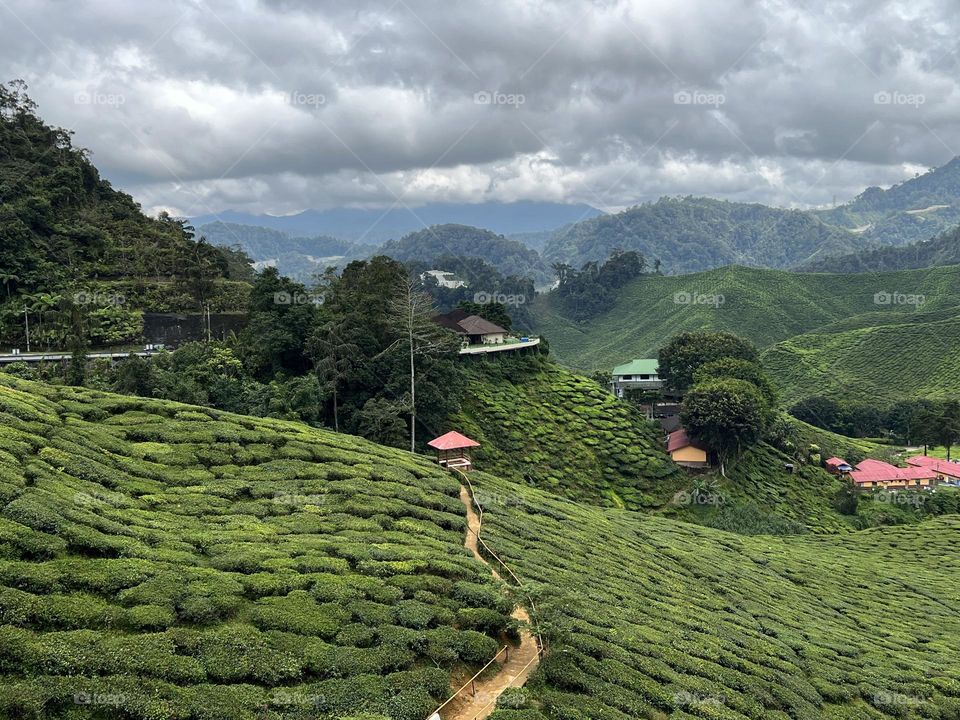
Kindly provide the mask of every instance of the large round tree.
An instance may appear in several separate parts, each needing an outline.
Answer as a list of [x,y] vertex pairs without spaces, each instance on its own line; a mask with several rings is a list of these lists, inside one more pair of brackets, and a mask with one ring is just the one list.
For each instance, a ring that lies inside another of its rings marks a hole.
[[683,426],[691,437],[703,443],[718,454],[721,464],[721,473],[724,474],[724,462],[729,456],[739,453],[742,448],[760,439],[770,418],[769,406],[760,391],[752,383],[736,379],[719,379],[695,386],[685,397],[682,405],[681,418]]
[[680,393],[686,392],[694,383],[694,374],[705,365],[726,358],[739,359],[758,363],[758,354],[755,346],[749,341],[729,332],[697,331],[680,333],[674,337],[659,352],[658,373],[668,388]]

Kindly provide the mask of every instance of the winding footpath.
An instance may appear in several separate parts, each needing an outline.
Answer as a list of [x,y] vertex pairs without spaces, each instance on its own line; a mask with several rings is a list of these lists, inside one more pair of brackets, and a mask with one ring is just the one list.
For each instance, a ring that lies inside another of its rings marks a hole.
[[[496,707],[497,700],[506,689],[522,686],[540,663],[540,654],[538,642],[530,630],[530,616],[523,606],[517,605],[511,616],[522,623],[519,647],[510,647],[498,654],[497,659],[502,663],[501,668],[495,675],[481,677],[466,686],[431,719],[452,720],[482,720],[492,714]],[[467,511],[468,526],[464,544],[478,560],[488,566],[493,576],[502,583],[502,577],[479,552],[479,535],[481,527],[481,518],[475,510],[471,496],[466,487],[461,485],[460,498]]]

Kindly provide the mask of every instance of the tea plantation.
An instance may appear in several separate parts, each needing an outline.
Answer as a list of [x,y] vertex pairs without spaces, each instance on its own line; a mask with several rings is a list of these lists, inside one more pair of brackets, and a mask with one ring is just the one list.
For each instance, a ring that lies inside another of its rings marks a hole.
[[[874,298],[879,292],[923,295],[922,313],[953,317],[960,306],[960,265],[905,271],[843,275],[800,273],[731,266],[694,274],[674,276],[648,276],[635,280],[623,289],[615,304],[604,314],[580,324],[566,317],[556,294],[541,295],[530,307],[536,330],[549,338],[552,353],[563,364],[583,370],[610,369],[633,358],[656,357],[657,350],[673,335],[686,330],[712,329],[732,331],[764,348],[833,323],[864,316],[866,325],[916,322],[918,313],[915,305],[894,303],[877,305]],[[910,358],[915,349],[905,342],[902,346],[888,348]],[[723,297],[722,303],[710,304],[710,296]],[[776,373],[774,380],[779,388],[782,379]]]
[[31,383],[0,374],[0,718],[270,719],[359,717],[422,720],[448,694],[452,672],[463,673],[493,657],[502,631],[512,632],[511,604],[485,568],[462,547],[465,519],[456,480],[423,458],[293,423],[248,418],[171,403]]
[[525,486],[477,474],[478,491],[505,500],[488,508],[483,521],[488,542],[523,577],[537,600],[550,649],[536,676],[522,691],[503,700],[494,720],[675,719],[710,718],[728,720],[867,720],[883,718],[960,718],[960,665],[957,661],[960,630],[960,558],[954,550],[960,531],[960,517],[951,516],[913,525],[826,536],[749,537],[645,515],[569,502]]
[[776,382],[785,404],[791,404],[815,394],[853,402],[893,403],[898,400],[918,397],[942,399],[955,398],[960,391],[960,322],[956,309],[938,313],[918,313],[906,316],[889,315],[882,317],[872,314],[856,322],[857,318],[797,336],[764,350],[762,361]]
[[465,433],[482,444],[473,454],[479,468],[575,499],[618,507],[649,508],[662,506],[681,486],[685,478],[666,454],[660,426],[649,422],[628,404],[619,401],[594,381],[569,372],[552,363],[533,358],[473,364],[467,396],[457,422]]

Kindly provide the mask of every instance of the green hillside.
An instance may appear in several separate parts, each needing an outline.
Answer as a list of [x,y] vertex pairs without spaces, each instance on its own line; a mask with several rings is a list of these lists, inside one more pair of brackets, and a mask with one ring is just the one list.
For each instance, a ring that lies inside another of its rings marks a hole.
[[960,158],[955,158],[945,165],[899,183],[887,189],[870,187],[850,202],[833,209],[815,212],[824,222],[841,227],[857,230],[862,239],[861,247],[881,245],[900,246],[929,239],[944,231],[960,224]]
[[547,261],[568,263],[577,268],[589,261],[605,261],[615,248],[639,251],[651,261],[659,259],[665,272],[673,274],[688,273],[731,264],[782,268],[793,267],[821,254],[834,255],[855,251],[863,246],[862,239],[852,232],[828,225],[810,213],[751,204],[729,202],[700,197],[667,198],[628,209],[620,213],[592,218],[556,232],[545,244],[542,254]]
[[879,272],[960,264],[960,228],[954,228],[930,240],[922,240],[900,247],[891,245],[837,257],[821,259],[805,265],[801,270],[811,272],[839,272],[850,273]]
[[746,537],[662,519],[560,500],[531,488],[486,477],[478,478],[480,491],[512,500],[486,512],[484,526],[494,550],[516,569],[537,599],[542,626],[548,627],[549,652],[535,679],[509,701],[514,709],[497,714],[495,720],[540,720],[550,718],[779,720],[941,718],[960,717],[960,670],[956,663],[956,639],[960,634],[960,559],[953,550],[960,525],[956,516],[907,527],[877,529],[842,536]]
[[648,422],[629,404],[621,402],[594,381],[568,372],[554,364],[534,359],[530,361],[479,363],[470,368],[468,389],[457,423],[465,433],[481,443],[474,456],[478,466],[490,472],[575,499],[614,507],[651,508],[663,506],[686,480],[666,454],[660,425]]
[[0,346],[26,347],[25,319],[31,323],[34,348],[62,350],[77,344],[112,345],[140,341],[143,326],[142,311],[196,313],[210,304],[212,311],[243,309],[246,295],[242,288],[252,275],[246,256],[196,240],[186,223],[162,213],[158,218],[148,218],[130,196],[118,191],[100,176],[87,151],[74,146],[70,131],[43,123],[21,82],[0,85],[0,284]]
[[[911,397],[950,399],[960,393],[960,319],[953,310],[945,320],[937,314],[922,314],[914,322],[906,318],[895,318],[896,322],[885,322],[871,315],[871,325],[843,330],[844,324],[796,336],[766,349],[761,359],[775,380],[784,402],[791,404],[812,395],[823,395],[839,400],[861,401],[881,404]],[[855,324],[856,317],[845,324]]]
[[566,317],[558,300],[552,293],[538,298],[530,308],[537,331],[549,338],[552,353],[560,362],[582,370],[607,369],[634,357],[655,357],[658,349],[673,335],[684,330],[713,329],[733,331],[763,348],[835,322],[869,314],[869,322],[908,320],[917,312],[917,305],[875,303],[876,293],[894,293],[924,295],[923,314],[941,312],[949,315],[960,303],[960,265],[889,273],[854,275],[806,274],[739,267],[727,267],[684,276],[647,276],[634,281],[621,291],[613,308],[591,320],[577,323]]
[[338,718],[366,711],[395,719],[421,720],[448,694],[451,671],[485,663],[499,648],[494,636],[509,624],[510,606],[486,569],[462,547],[465,519],[456,480],[424,458],[298,424],[248,418],[177,404],[32,383],[0,376],[0,718],[246,719]]
[[[377,252],[402,262],[427,261],[449,256],[482,259],[504,274],[530,278],[539,283],[552,280],[551,272],[536,251],[519,242],[480,228],[454,224],[445,224],[434,226],[409,234],[398,240],[392,240],[384,244]],[[456,274],[459,267],[442,268]]]

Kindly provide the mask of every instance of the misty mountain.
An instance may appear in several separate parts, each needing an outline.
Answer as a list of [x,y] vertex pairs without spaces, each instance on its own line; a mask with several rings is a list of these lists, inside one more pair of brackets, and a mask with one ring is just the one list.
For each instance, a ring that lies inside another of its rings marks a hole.
[[329,236],[361,243],[376,245],[434,225],[455,224],[485,227],[497,234],[505,235],[546,231],[603,214],[589,205],[530,201],[510,203],[491,202],[475,204],[437,203],[411,209],[404,207],[377,209],[336,208],[328,210],[310,210],[287,216],[257,215],[228,210],[215,215],[205,215],[192,218],[192,223],[196,226],[217,222],[264,227],[297,237]]

